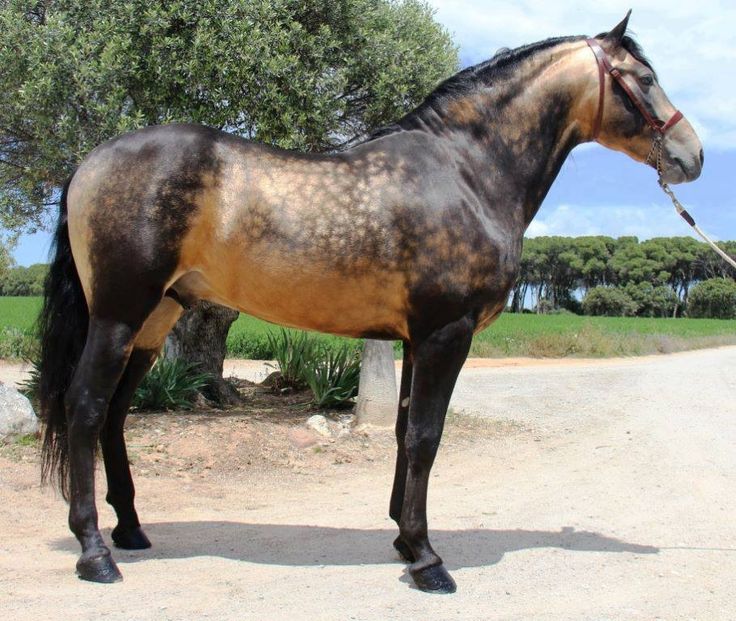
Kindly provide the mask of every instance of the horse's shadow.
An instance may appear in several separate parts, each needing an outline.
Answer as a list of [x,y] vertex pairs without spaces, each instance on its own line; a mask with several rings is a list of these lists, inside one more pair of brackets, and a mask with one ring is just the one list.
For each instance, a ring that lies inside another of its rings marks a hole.
[[[359,529],[301,525],[257,524],[222,521],[181,521],[144,524],[144,528],[154,546],[151,550],[133,551],[115,550],[116,561],[130,563],[153,559],[177,559],[204,556],[215,556],[228,559],[265,564],[299,566],[384,564],[396,558],[389,547],[397,532],[393,529]],[[577,531],[570,526],[557,531],[469,529],[465,530],[435,530],[431,532],[436,549],[440,551],[448,569],[494,565],[508,552],[537,548],[557,548],[571,551],[646,554],[659,553],[658,547],[631,543],[590,531]],[[60,549],[77,552],[79,547],[71,537],[55,541],[54,547]]]

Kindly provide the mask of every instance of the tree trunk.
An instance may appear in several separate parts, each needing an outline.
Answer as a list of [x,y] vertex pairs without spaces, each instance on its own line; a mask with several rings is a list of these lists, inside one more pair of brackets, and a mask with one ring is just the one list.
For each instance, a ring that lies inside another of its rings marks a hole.
[[238,316],[239,312],[205,301],[201,301],[184,313],[173,329],[166,341],[166,357],[172,359],[177,359],[196,364],[201,372],[209,373],[213,379],[201,392],[209,400],[220,406],[229,406],[238,404],[241,400],[237,389],[222,377],[224,360],[226,353],[226,339],[229,328]]
[[363,351],[358,398],[356,408],[356,422],[361,425],[366,424],[379,427],[390,427],[395,423],[398,407],[398,400],[392,342],[388,341],[366,340]]

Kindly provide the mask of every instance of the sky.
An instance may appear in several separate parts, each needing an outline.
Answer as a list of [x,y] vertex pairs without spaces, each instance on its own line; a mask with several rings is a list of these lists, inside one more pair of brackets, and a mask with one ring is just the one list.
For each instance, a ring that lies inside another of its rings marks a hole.
[[[436,17],[454,36],[463,67],[488,59],[501,47],[514,47],[555,36],[594,34],[611,29],[633,8],[629,26],[657,71],[661,84],[673,104],[681,110],[696,129],[704,145],[705,163],[702,176],[694,182],[673,188],[700,226],[716,239],[736,239],[736,184],[727,184],[736,171],[736,3],[714,0],[674,3],[669,0],[560,0],[553,2],[546,0],[429,0],[437,10]],[[585,144],[573,150],[528,232],[528,236],[551,235],[634,235],[642,238],[691,234],[689,227],[677,216],[668,198],[659,190],[654,170],[596,144]],[[19,266],[46,261],[50,236],[46,231],[20,238],[14,257]]]

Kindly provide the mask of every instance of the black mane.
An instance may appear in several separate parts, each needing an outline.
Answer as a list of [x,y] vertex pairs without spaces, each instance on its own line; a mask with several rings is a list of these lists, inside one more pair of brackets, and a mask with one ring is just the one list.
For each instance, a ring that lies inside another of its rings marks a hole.
[[[537,53],[566,42],[582,40],[585,36],[569,36],[552,38],[519,47],[515,49],[502,48],[490,59],[464,69],[440,83],[435,90],[431,92],[419,106],[394,123],[380,128],[371,133],[364,142],[368,142],[393,133],[414,128],[421,119],[429,112],[442,109],[446,103],[472,91],[480,84],[487,85],[505,77],[524,60]],[[631,36],[623,36],[622,45],[625,50],[655,73],[651,63],[644,54],[640,45]],[[604,37],[608,33],[600,33],[597,37]]]

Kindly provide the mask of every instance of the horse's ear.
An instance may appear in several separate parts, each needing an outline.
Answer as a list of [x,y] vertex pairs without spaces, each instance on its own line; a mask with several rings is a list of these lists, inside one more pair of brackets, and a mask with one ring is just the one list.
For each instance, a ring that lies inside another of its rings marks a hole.
[[623,20],[616,26],[605,36],[604,41],[614,48],[618,48],[621,44],[623,38],[626,33],[629,20],[632,11],[630,9]]

